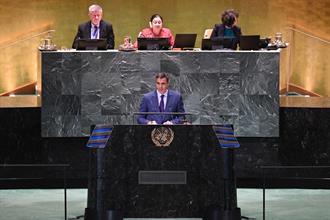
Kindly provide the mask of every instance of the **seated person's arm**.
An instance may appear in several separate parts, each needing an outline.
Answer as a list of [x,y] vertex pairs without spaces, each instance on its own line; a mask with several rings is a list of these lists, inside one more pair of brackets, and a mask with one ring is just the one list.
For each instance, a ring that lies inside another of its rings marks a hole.
[[171,47],[175,46],[174,45],[174,38],[172,32],[171,34],[171,30],[169,34],[170,35],[169,38],[169,42]]
[[219,36],[218,35],[218,28],[216,24],[212,31],[210,38],[212,40],[217,40]]
[[[134,48],[138,48],[138,42],[137,39],[133,45]],[[137,38],[144,37],[142,32],[143,31],[139,32],[139,33],[137,37]]]
[[81,25],[79,25],[77,32],[77,33],[72,44],[72,48],[76,49],[77,47],[77,40],[81,38],[83,38],[83,34],[81,29]]
[[108,30],[107,37],[107,49],[114,49],[114,34],[113,30],[112,25],[109,25],[108,29],[107,32]]
[[215,26],[210,37],[211,41],[219,41],[224,39],[225,38],[224,35],[222,28],[220,25],[215,25]]
[[239,43],[241,35],[242,35],[241,28],[237,26],[235,26],[237,38],[236,36],[236,43]]

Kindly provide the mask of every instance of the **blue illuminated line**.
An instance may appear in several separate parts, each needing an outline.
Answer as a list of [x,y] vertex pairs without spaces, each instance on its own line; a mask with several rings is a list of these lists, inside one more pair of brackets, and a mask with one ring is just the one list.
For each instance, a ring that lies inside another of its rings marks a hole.
[[237,147],[237,148],[241,145],[237,144],[220,144],[220,147],[224,148],[229,147]]
[[220,147],[240,147],[240,145],[237,140],[229,141],[223,140],[219,140]]
[[231,130],[216,130],[215,132],[219,134],[233,134],[235,133]]
[[232,128],[232,125],[230,124],[224,124],[220,126],[223,127],[227,127]]
[[96,140],[89,140],[88,144],[89,143],[98,143],[102,144],[103,143],[107,143],[108,141],[108,139],[100,139]]
[[87,144],[87,147],[104,147],[105,145],[105,143],[91,143]]
[[237,141],[238,140],[234,137],[224,137],[222,136],[217,138],[220,140],[233,140]]
[[112,131],[112,130],[111,126],[110,128],[96,128],[93,130],[93,134],[95,132],[107,132]]
[[232,134],[228,134],[216,133],[217,138],[218,137],[229,138],[233,138],[236,137]]
[[109,135],[107,135],[95,136],[94,135],[90,137],[90,140],[106,139],[107,139],[111,136]]

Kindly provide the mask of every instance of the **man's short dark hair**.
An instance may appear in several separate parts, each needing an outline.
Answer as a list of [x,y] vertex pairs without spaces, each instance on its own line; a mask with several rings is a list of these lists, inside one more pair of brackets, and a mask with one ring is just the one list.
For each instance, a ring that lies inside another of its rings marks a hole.
[[167,73],[162,72],[158,73],[155,75],[155,77],[156,81],[157,79],[161,79],[166,78],[168,83],[169,81],[169,77]]

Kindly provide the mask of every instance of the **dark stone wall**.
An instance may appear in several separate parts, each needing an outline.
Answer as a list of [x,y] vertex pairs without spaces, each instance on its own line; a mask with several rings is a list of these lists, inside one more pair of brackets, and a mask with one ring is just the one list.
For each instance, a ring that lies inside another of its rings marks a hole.
[[194,114],[190,121],[194,124],[202,125],[213,124],[234,124],[236,135],[244,137],[279,137],[279,129],[279,51],[213,51],[189,52],[151,51],[131,53],[119,52],[85,52],[42,52],[42,137],[77,137],[88,136],[91,124],[133,125],[135,121],[132,112],[138,112],[142,95],[155,89],[154,75],[158,72],[167,72],[170,76],[170,87],[182,94],[186,111]]
[[[238,185],[247,184],[250,186],[256,186],[256,182],[247,182],[251,179],[260,179],[262,175],[262,171],[259,167],[263,165],[301,165],[330,166],[330,136],[329,129],[330,121],[329,117],[330,113],[330,109],[326,108],[280,108],[280,137],[276,138],[259,138],[255,137],[247,138],[238,138],[241,146],[236,152],[236,173],[238,177]],[[62,138],[42,138],[40,121],[41,115],[41,108],[0,108],[0,164],[50,164],[67,163],[71,165],[68,169],[69,184],[72,186],[83,187],[87,187],[88,165],[88,151],[85,147],[88,137]],[[46,181],[48,179],[56,181],[57,186],[61,186],[63,174],[62,170],[57,168],[49,168],[44,171],[40,169],[15,168],[1,167],[1,178],[6,177],[22,177],[33,176],[46,178],[44,186],[52,186],[53,181]],[[302,172],[295,170],[277,172],[279,170],[268,171],[267,174],[279,177],[299,177],[300,175],[310,177],[330,177],[329,169],[321,169],[315,170],[309,169]],[[6,185],[5,181],[0,181],[1,186],[14,187],[15,183],[8,184]],[[22,188],[25,184],[18,186]]]
[[[0,178],[8,179],[0,181],[0,186],[5,188],[36,187],[63,187],[64,167],[48,167],[43,165],[52,164],[69,164],[66,174],[68,178],[68,184],[74,187],[87,186],[88,152],[85,147],[88,138],[84,137],[80,138],[41,138],[41,108],[0,108],[0,164],[39,164],[42,166],[32,167],[4,167],[0,165]],[[19,178],[16,180],[10,180],[7,178]]]

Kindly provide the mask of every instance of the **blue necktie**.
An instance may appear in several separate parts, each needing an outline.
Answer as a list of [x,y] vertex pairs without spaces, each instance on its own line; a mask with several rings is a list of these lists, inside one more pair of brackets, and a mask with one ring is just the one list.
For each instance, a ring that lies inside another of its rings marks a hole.
[[93,39],[97,39],[98,29],[98,28],[95,24],[94,26]]
[[164,95],[161,95],[161,99],[159,107],[160,112],[164,112]]

